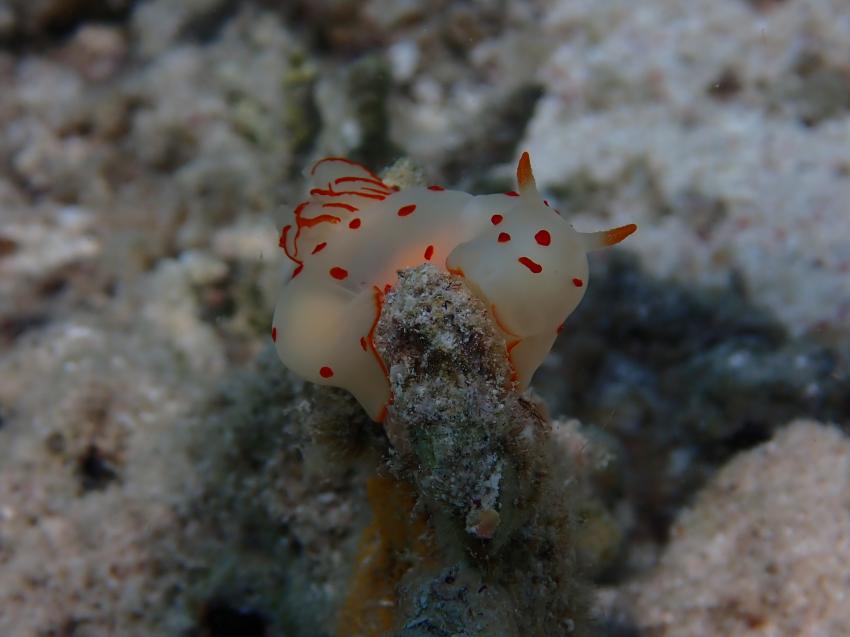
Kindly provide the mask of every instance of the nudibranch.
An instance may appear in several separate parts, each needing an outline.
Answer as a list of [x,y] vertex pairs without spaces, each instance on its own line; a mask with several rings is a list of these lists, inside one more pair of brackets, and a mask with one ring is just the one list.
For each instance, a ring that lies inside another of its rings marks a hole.
[[426,263],[463,278],[472,291],[485,302],[505,340],[506,352],[519,390],[524,389],[550,349],[562,324],[578,305],[588,286],[587,252],[619,243],[637,229],[633,224],[595,233],[579,233],[538,195],[528,153],[523,153],[517,167],[518,191],[476,196],[435,186],[400,189],[387,184],[369,169],[348,159],[333,157],[320,160],[310,170],[310,198],[296,206],[292,223],[283,226],[278,243],[295,266],[279,297],[273,320],[272,337],[283,364],[308,381],[348,389],[374,420],[382,421],[391,398],[388,371],[372,339],[386,294],[393,286],[398,271]]

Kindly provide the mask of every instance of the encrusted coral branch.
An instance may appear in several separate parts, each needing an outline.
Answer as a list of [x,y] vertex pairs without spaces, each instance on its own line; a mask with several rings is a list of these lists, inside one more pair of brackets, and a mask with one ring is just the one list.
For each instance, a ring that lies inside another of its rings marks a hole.
[[[583,589],[574,560],[575,498],[561,489],[570,470],[541,406],[518,393],[506,353],[506,344],[485,304],[471,293],[461,278],[425,265],[400,272],[397,286],[385,296],[383,311],[374,333],[375,345],[388,366],[394,401],[389,407],[384,427],[395,452],[388,463],[397,485],[382,479],[382,504],[376,504],[376,486],[369,491],[375,517],[366,534],[338,634],[384,635],[377,629],[360,630],[369,611],[363,604],[379,595],[385,602],[379,626],[392,625],[398,637],[440,634],[504,636],[573,635],[586,625]],[[393,582],[375,576],[376,565],[394,565],[384,570]],[[423,533],[431,538],[427,557],[422,552]],[[403,507],[389,516],[386,501]],[[418,535],[399,530],[414,528],[426,520]],[[411,521],[406,526],[398,521],[400,513]],[[394,494],[410,492],[411,498],[399,498]]]
[[403,465],[428,503],[462,521],[469,536],[502,543],[519,521],[511,514],[501,521],[510,509],[528,506],[535,495],[529,489],[542,470],[533,451],[546,431],[545,421],[529,402],[521,400],[514,386],[505,343],[484,303],[470,292],[463,280],[427,265],[400,272],[398,286],[385,297],[384,306],[375,334],[375,345],[387,365],[394,399],[385,422],[388,438],[399,453],[396,464],[400,471]]

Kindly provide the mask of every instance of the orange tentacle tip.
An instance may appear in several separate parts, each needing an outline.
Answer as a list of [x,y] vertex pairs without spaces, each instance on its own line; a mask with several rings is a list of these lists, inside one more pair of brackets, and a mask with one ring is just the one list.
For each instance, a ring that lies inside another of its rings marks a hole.
[[618,244],[637,230],[637,225],[633,223],[612,229],[606,232],[603,242],[604,246],[612,246]]
[[517,170],[517,182],[519,187],[520,193],[534,198],[538,198],[535,180],[533,175],[529,153],[523,152],[518,163]]
[[517,168],[517,181],[521,187],[530,182],[533,178],[529,154],[527,151],[522,153]]

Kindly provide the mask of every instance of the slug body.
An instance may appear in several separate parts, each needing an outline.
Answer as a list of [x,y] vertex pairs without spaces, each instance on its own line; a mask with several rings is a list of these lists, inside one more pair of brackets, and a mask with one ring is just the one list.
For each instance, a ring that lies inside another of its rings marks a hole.
[[296,207],[293,222],[283,227],[278,244],[296,265],[291,278],[283,287],[273,318],[272,336],[282,363],[307,380],[350,390],[372,418],[381,422],[391,398],[386,368],[371,338],[381,313],[384,295],[395,283],[397,271],[427,263],[461,277],[488,306],[506,341],[506,351],[519,389],[524,389],[551,347],[562,323],[579,303],[587,288],[588,269],[586,252],[619,242],[637,229],[633,224],[607,231],[587,234],[576,232],[565,219],[538,196],[527,152],[522,154],[517,170],[518,192],[476,196],[435,186],[394,189],[365,167],[344,158],[325,158],[312,166],[310,198]]

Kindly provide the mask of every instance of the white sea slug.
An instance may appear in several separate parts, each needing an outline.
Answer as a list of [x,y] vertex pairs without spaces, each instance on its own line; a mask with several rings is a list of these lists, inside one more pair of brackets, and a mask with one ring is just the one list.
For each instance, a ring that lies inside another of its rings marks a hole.
[[519,191],[477,196],[436,186],[395,189],[362,165],[343,158],[326,158],[316,163],[311,170],[310,199],[295,207],[293,222],[282,229],[279,244],[296,266],[278,300],[271,334],[283,364],[309,381],[348,389],[374,420],[382,421],[392,398],[385,365],[373,344],[372,335],[379,319],[385,294],[394,284],[398,271],[428,262],[462,278],[487,305],[506,341],[506,351],[519,390],[524,389],[550,349],[564,320],[577,307],[587,287],[588,272],[587,251],[617,244],[637,229],[634,224],[592,234],[578,233],[537,192],[528,154],[524,152],[516,169]]

